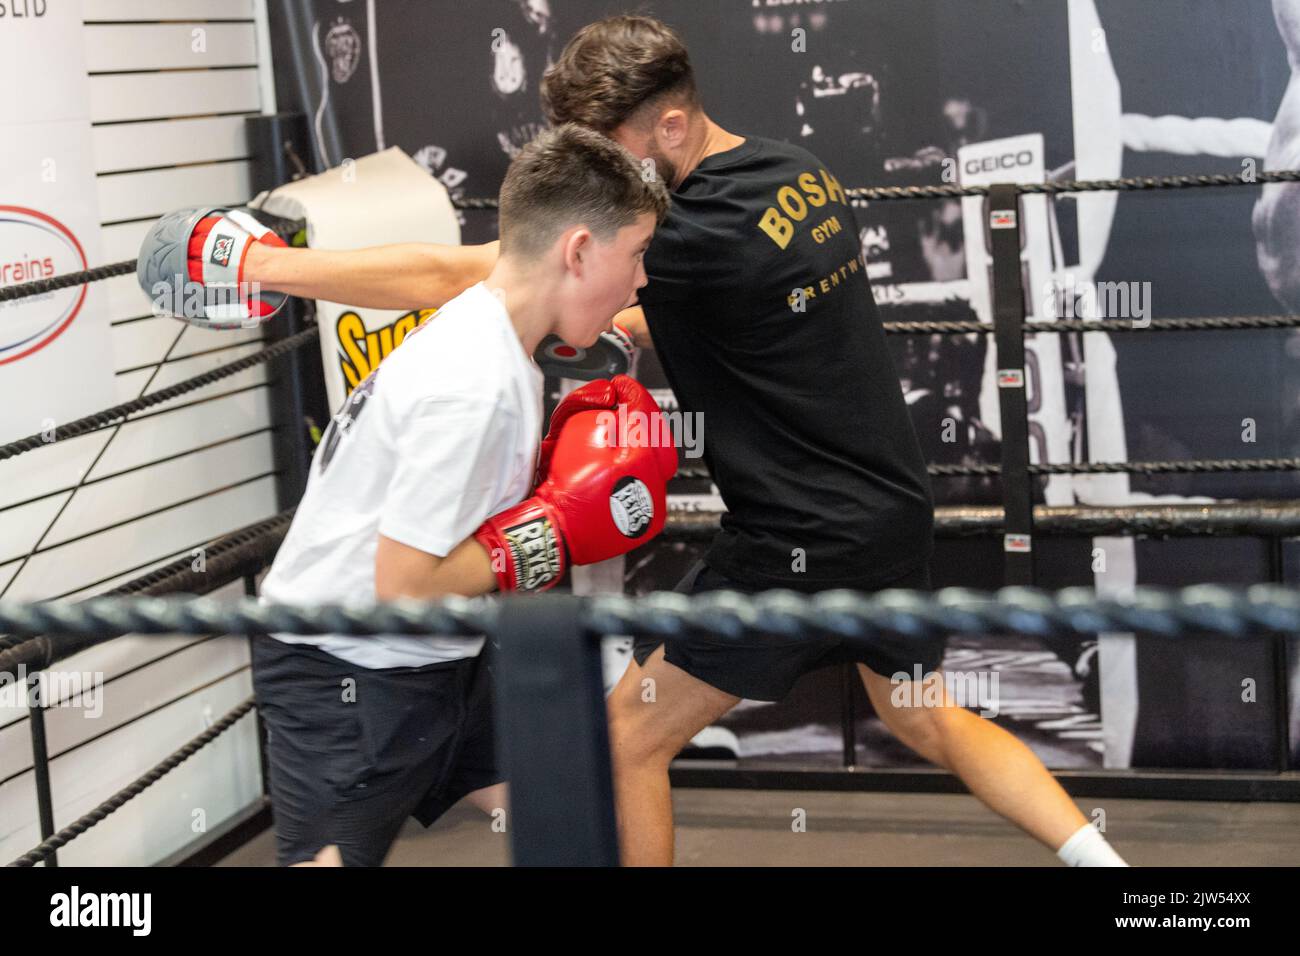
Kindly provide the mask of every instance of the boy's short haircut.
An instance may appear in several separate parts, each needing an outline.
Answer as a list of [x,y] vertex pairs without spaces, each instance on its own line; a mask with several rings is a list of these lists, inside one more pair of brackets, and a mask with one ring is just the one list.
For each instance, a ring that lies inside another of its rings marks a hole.
[[652,172],[644,170],[631,153],[605,136],[572,123],[542,132],[515,157],[506,174],[499,196],[500,254],[534,256],[544,253],[561,233],[575,225],[587,226],[600,241],[610,241],[619,229],[633,224],[640,215],[650,212],[660,224],[668,209],[669,197],[665,186]]
[[652,104],[699,107],[693,69],[684,43],[672,28],[655,18],[620,14],[586,25],[569,40],[556,63],[544,74],[541,91],[543,107],[551,124],[576,122],[607,134],[634,117],[642,108]]

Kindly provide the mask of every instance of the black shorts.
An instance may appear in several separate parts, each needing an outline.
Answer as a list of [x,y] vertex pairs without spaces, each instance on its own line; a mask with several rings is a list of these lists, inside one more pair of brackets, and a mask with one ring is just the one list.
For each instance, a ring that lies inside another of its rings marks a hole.
[[[843,662],[862,663],[883,677],[905,674],[908,679],[937,670],[942,662],[946,638],[875,639],[850,643],[834,638],[783,638],[770,634],[765,641],[739,645],[734,639],[693,635],[686,639],[677,639],[666,642],[665,660],[713,687],[740,698],[763,701],[779,701],[787,695],[799,677],[812,670]],[[728,578],[699,561],[674,589],[683,594],[722,590],[752,593],[765,589],[745,585]],[[930,590],[928,567],[924,565],[880,586],[879,590],[894,588]],[[641,666],[664,641],[656,637],[640,637],[634,644],[634,657]]]
[[313,646],[289,643],[258,635],[252,641],[253,684],[259,713],[268,730],[267,755],[278,863],[285,866],[312,859],[323,846],[338,845],[345,866],[380,866],[405,819],[413,815],[426,826],[468,793],[502,781],[497,769],[493,729],[492,682],[487,644],[480,656],[416,668],[371,669],[351,664]]

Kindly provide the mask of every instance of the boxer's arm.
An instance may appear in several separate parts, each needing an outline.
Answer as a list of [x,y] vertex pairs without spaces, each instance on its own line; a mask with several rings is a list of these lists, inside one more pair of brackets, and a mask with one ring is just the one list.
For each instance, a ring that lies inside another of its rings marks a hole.
[[409,310],[440,307],[470,286],[486,278],[497,259],[498,241],[481,245],[457,246],[422,243],[398,244],[343,251],[294,248],[251,248],[244,264],[243,279],[271,290],[307,298],[331,301],[366,308]]
[[488,551],[472,537],[463,542],[444,558],[417,549],[379,534],[375,560],[375,588],[377,601],[386,601],[402,598],[430,600],[450,595],[473,596],[490,592],[497,586]]
[[615,316],[614,324],[622,327],[631,337],[638,348],[653,349],[654,345],[643,309],[639,306],[633,306],[620,312]]

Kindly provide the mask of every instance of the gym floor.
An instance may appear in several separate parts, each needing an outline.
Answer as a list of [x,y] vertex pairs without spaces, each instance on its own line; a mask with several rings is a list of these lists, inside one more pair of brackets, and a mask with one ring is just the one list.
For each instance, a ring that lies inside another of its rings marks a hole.
[[[690,789],[676,788],[677,864],[688,866],[1059,866],[1055,856],[968,795],[855,793]],[[1300,804],[1117,800],[1105,800],[1108,839],[1132,865],[1185,867],[1294,866],[1300,861]],[[462,804],[426,831],[412,820],[404,829],[388,858],[388,866],[502,866],[508,864],[507,834],[493,832],[485,815]],[[274,838],[268,830],[218,864],[224,866],[274,866]],[[791,832],[796,809],[806,811],[806,833]],[[1100,803],[1082,798],[1076,802],[1087,815]]]

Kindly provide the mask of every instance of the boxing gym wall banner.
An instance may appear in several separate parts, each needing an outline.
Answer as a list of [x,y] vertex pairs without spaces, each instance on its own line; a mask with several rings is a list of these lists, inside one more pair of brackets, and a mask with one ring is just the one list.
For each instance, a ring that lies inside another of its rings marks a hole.
[[[351,249],[402,242],[423,242],[460,245],[460,229],[446,189],[396,146],[356,160],[348,159],[338,167],[259,195],[251,205],[280,217],[305,221],[308,247],[325,249]],[[407,333],[432,314],[432,309],[407,312],[363,308],[320,300],[316,304],[327,396],[331,410],[340,410],[346,397],[402,340]]]
[[[0,87],[8,92],[0,119],[0,143],[4,143],[5,159],[0,168],[0,285],[11,286],[101,265],[96,181],[93,164],[81,5],[73,0],[33,0],[0,6]],[[90,284],[0,304],[0,422],[0,442],[39,433],[113,403],[114,397],[110,336],[103,287]]]

